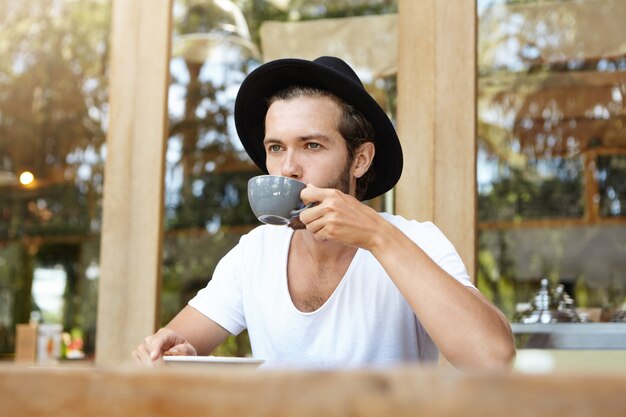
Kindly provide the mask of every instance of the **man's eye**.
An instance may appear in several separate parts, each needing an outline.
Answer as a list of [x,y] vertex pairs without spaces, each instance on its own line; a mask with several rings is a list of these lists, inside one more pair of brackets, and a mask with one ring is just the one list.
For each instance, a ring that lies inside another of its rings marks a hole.
[[311,142],[312,143],[307,143],[307,147],[311,149],[317,149],[321,147],[321,145],[317,143]]
[[276,152],[280,151],[281,148],[280,145],[275,144],[268,146],[268,150],[271,152]]

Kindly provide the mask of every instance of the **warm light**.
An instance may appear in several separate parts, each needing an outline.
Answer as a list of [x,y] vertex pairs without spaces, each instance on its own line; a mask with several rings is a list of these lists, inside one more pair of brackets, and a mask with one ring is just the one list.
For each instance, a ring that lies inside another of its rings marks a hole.
[[26,186],[32,184],[34,180],[34,176],[31,172],[27,171],[25,171],[20,174],[19,180],[21,184]]

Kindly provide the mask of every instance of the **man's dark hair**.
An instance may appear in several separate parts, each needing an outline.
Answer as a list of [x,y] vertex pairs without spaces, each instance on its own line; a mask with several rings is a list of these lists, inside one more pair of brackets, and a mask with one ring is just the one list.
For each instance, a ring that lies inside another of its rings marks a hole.
[[[327,97],[334,101],[341,108],[341,114],[337,128],[339,132],[345,140],[348,152],[348,158],[351,163],[354,159],[356,151],[363,143],[370,142],[374,142],[375,131],[371,123],[366,119],[364,115],[353,106],[349,104],[329,91],[307,86],[292,85],[279,91],[269,98],[268,103],[268,109],[275,101],[282,100],[287,100],[299,97],[309,97],[314,98]],[[356,198],[362,200],[366,192],[369,184],[373,181],[375,174],[372,163],[368,170],[364,175],[357,179],[356,186]]]

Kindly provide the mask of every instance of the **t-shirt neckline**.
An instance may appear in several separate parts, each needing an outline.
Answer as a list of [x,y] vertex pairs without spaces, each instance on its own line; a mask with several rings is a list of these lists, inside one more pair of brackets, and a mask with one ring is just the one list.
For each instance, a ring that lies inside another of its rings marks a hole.
[[336,288],[324,303],[317,309],[311,312],[303,312],[296,307],[292,299],[289,291],[287,270],[288,268],[288,259],[291,242],[295,233],[294,229],[289,229],[289,234],[286,240],[286,244],[282,249],[283,254],[282,257],[283,266],[282,271],[282,288],[286,303],[288,304],[290,309],[300,315],[305,316],[313,316],[319,314],[328,307],[338,295],[341,292],[342,288],[346,286],[352,271],[355,267],[362,250],[362,249],[358,247],[347,269]]

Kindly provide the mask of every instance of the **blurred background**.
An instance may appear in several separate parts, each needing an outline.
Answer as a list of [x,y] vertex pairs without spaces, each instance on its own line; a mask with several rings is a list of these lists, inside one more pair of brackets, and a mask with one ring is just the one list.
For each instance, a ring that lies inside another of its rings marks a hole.
[[[478,150],[476,178],[458,178],[478,183],[478,261],[477,286],[512,320],[528,303],[545,277],[554,285],[562,284],[578,307],[597,310],[596,321],[610,321],[623,309],[626,274],[626,62],[626,2],[618,0],[478,0],[476,13],[478,21],[477,70]],[[59,325],[78,341],[88,357],[94,355],[104,161],[106,156],[109,39],[111,19],[111,0],[0,0],[0,355],[11,357],[15,347],[15,325],[33,319]],[[329,50],[354,65],[370,92],[395,119],[397,1],[378,0],[174,0],[164,204],[165,219],[160,320],[165,325],[210,278],[217,262],[245,233],[258,225],[247,204],[246,180],[259,173],[239,144],[232,117],[234,98],[244,75],[265,60],[286,56],[314,58]],[[245,333],[222,344],[217,355],[246,355],[249,349]],[[392,192],[368,204],[380,210],[394,211]]]

